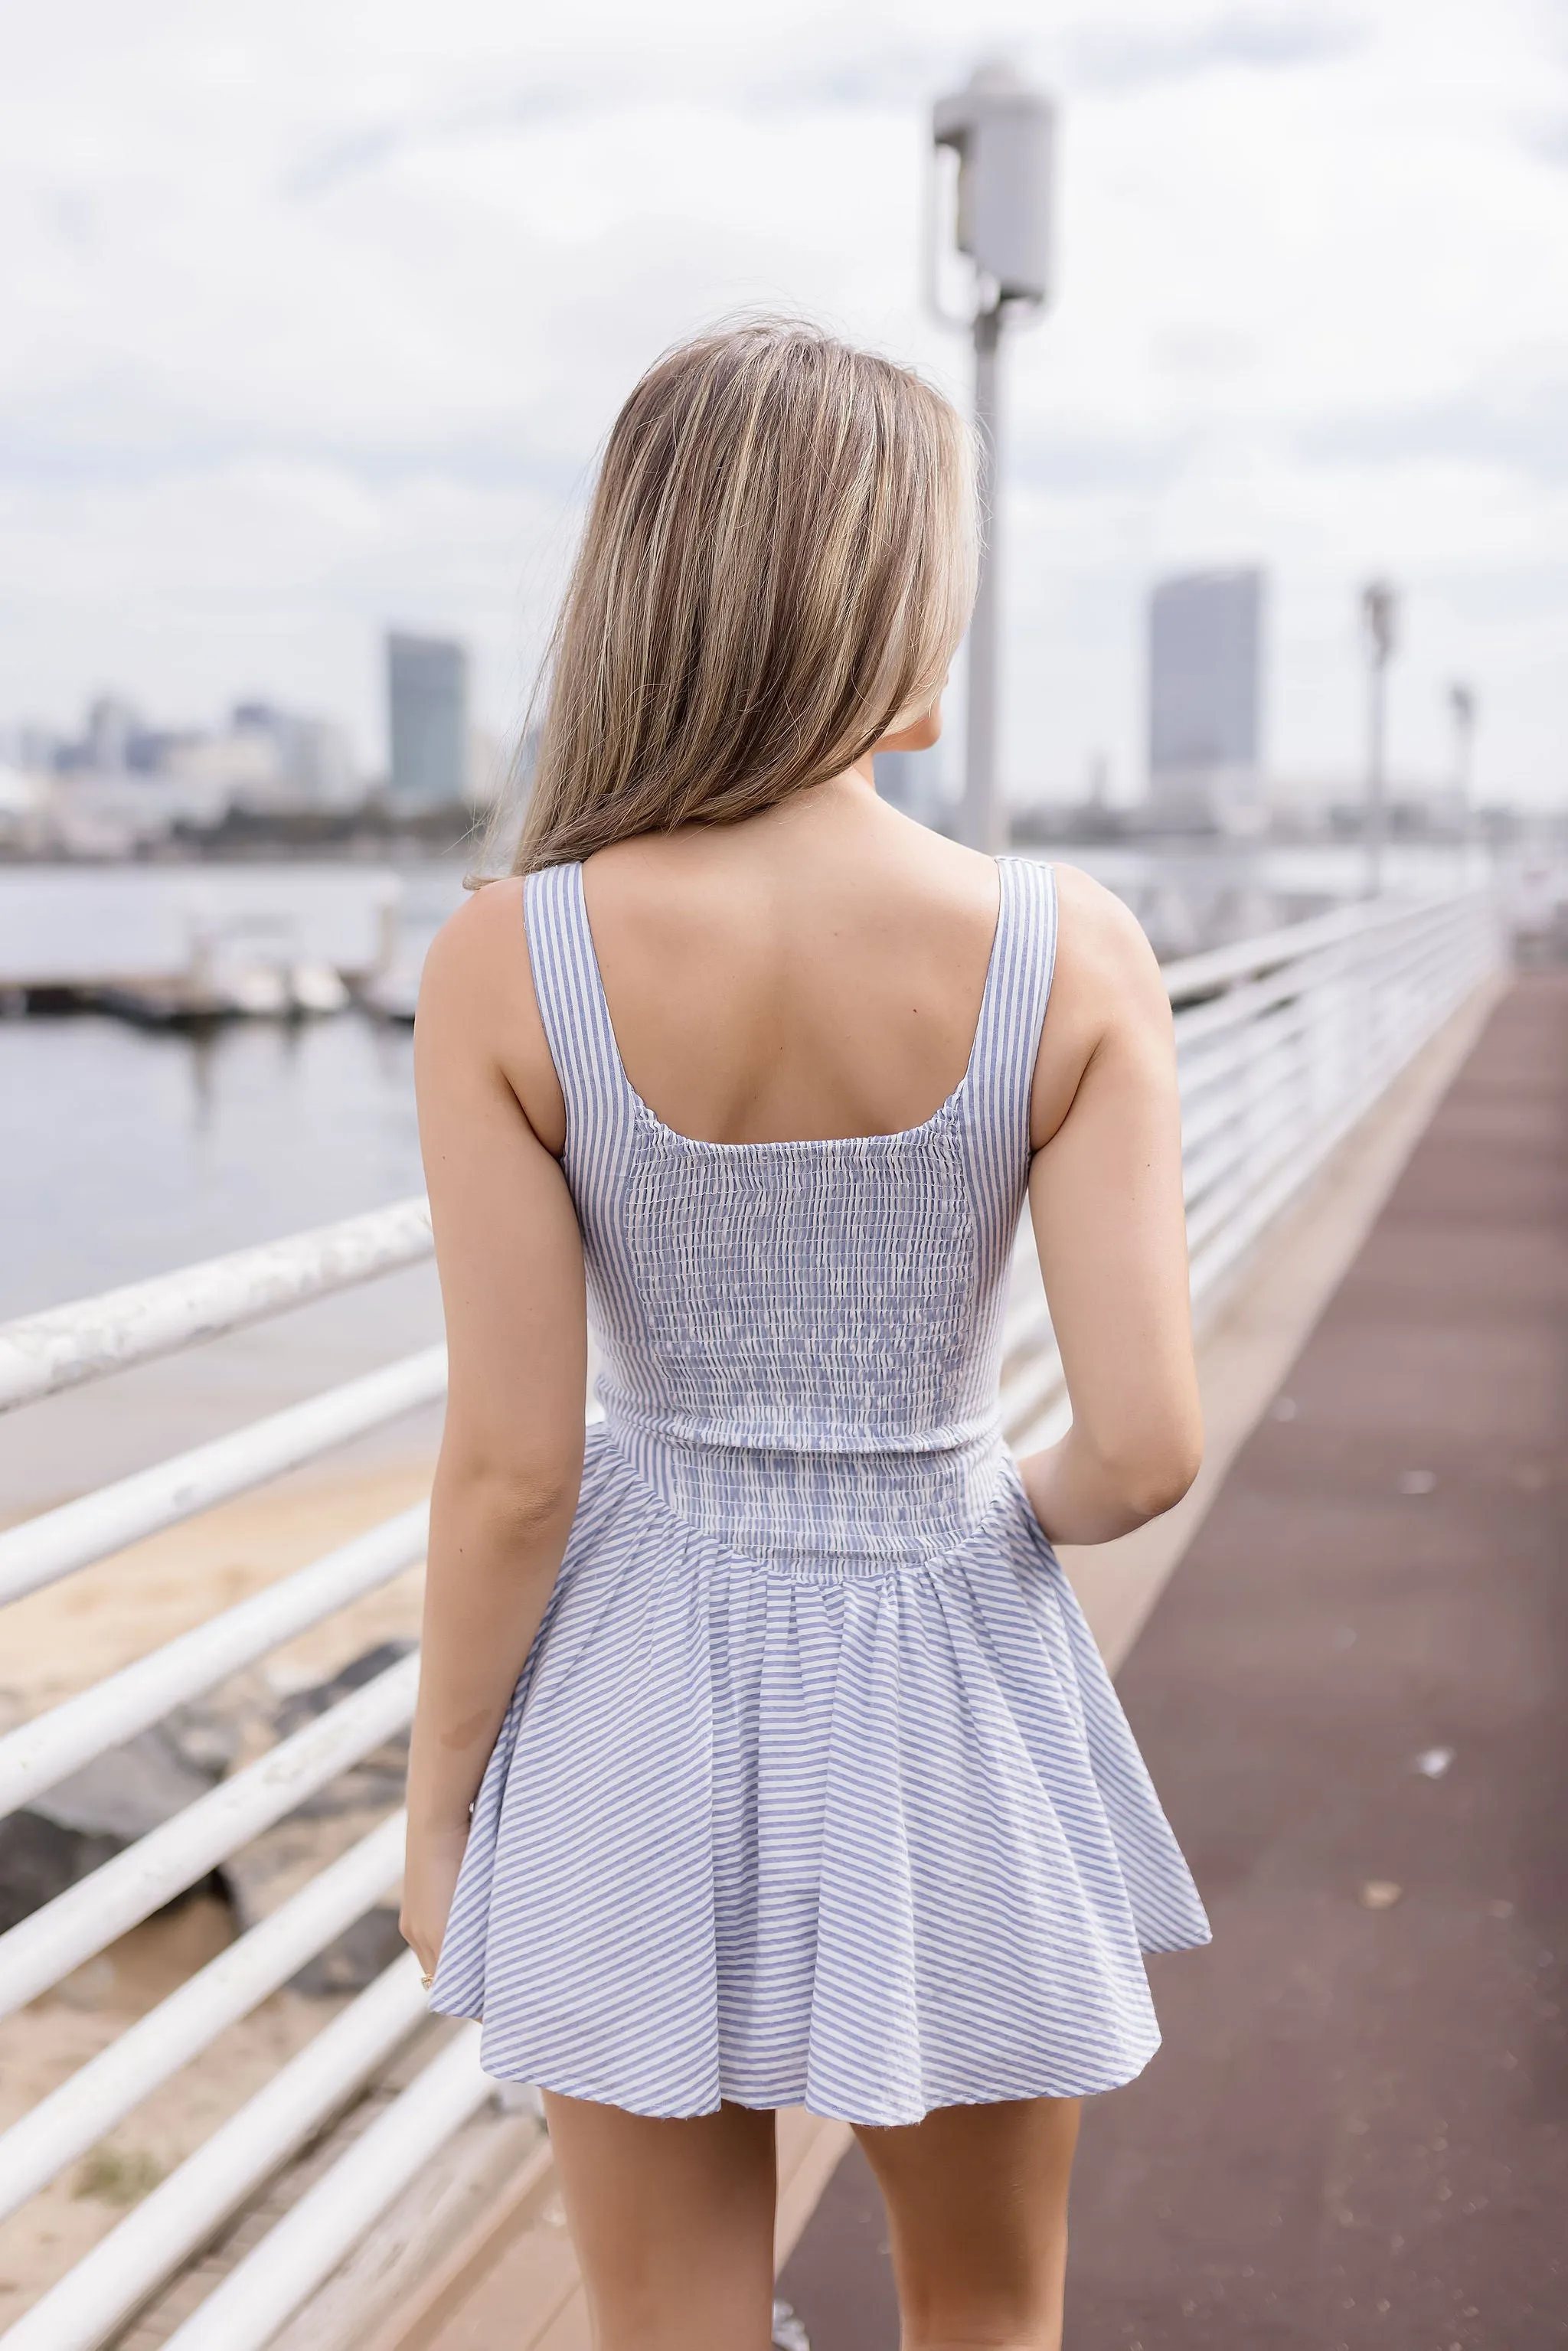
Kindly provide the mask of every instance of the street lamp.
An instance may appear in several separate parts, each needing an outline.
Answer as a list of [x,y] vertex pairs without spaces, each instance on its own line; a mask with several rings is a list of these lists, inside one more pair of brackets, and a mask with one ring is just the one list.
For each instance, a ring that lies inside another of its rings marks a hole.
[[1396,590],[1386,580],[1375,580],[1363,588],[1361,612],[1369,661],[1368,730],[1365,826],[1368,894],[1375,897],[1382,891],[1386,828],[1386,671],[1396,644],[1398,608]]
[[933,232],[929,255],[931,306],[944,323],[970,330],[975,350],[975,419],[979,453],[980,563],[976,602],[968,637],[964,834],[972,845],[992,852],[1006,846],[1006,820],[997,778],[1000,472],[999,354],[1003,325],[1040,312],[1051,291],[1051,194],[1055,112],[1051,100],[1004,63],[979,67],[963,90],[936,101],[933,116],[934,150],[955,150],[958,160],[955,243],[971,265],[972,302],[956,316],[944,308],[937,293],[939,258]]
[[1461,829],[1468,825],[1473,778],[1473,757],[1477,706],[1474,690],[1466,684],[1453,682],[1448,689],[1448,700],[1455,735],[1455,783]]

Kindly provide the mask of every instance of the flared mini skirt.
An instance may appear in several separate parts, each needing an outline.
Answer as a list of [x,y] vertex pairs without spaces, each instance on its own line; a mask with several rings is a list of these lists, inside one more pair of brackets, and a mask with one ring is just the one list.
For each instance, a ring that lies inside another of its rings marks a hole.
[[796,2104],[857,2124],[907,2125],[940,2105],[1104,2091],[1137,2074],[1159,2043],[1142,1954],[1206,1943],[1206,1915],[1077,1602],[1008,1457],[994,1501],[956,1546],[936,1557],[811,1562],[751,1558],[681,1520],[602,1424],[591,1430],[581,1498],[556,1587],[486,1771],[432,1992],[437,2012],[480,2019],[486,2072],[653,2116],[695,2116],[729,2101],[764,2109]]

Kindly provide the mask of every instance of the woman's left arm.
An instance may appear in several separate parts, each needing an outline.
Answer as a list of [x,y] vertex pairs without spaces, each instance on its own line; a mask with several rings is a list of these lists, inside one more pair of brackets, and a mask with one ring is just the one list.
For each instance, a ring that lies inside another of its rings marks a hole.
[[414,1052],[420,1127],[450,1353],[449,1402],[433,1492],[420,1685],[408,1773],[409,1831],[401,1927],[428,1974],[438,1957],[480,1780],[555,1582],[576,1509],[583,1462],[586,1327],[581,1238],[559,1164],[535,1135],[501,1059],[510,1010],[529,984],[517,892],[500,884],[477,894],[446,926],[431,948],[420,992]]

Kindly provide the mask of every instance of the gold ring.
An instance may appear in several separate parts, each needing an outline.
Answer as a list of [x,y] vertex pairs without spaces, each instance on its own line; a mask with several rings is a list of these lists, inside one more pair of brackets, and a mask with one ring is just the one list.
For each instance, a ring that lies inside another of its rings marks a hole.
[[422,1973],[421,1980],[423,1990],[428,1993],[433,1988],[434,1975]]

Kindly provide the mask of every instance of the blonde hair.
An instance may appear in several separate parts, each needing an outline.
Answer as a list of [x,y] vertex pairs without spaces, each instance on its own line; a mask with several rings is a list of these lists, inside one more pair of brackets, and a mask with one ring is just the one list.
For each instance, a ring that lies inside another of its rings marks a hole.
[[801,323],[761,319],[704,336],[669,351],[638,382],[612,427],[550,652],[546,710],[512,871],[519,872],[584,857],[617,840],[687,824],[735,822],[844,770],[906,714],[911,721],[935,703],[967,620],[975,583],[974,465],[969,434],[950,403],[912,371]]

